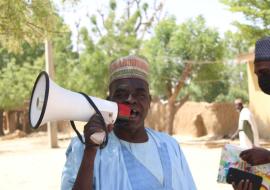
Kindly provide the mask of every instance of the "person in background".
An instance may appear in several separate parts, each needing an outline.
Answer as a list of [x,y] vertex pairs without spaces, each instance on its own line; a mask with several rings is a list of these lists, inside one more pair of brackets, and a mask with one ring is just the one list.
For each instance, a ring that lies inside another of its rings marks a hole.
[[99,144],[94,143],[90,138],[93,133],[102,131],[102,125],[101,118],[95,114],[84,127],[84,136],[86,143],[85,147],[77,138],[72,139],[66,153],[67,157],[62,176],[61,190],[87,190],[91,189],[100,190],[177,190],[197,190],[187,162],[183,153],[178,143],[169,135],[145,127],[144,121],[150,107],[151,97],[149,92],[148,73],[148,64],[145,59],[137,56],[127,56],[113,61],[110,65],[109,98],[107,99],[115,102],[129,105],[131,109],[130,117],[126,120],[117,120],[114,125],[113,130],[109,133],[107,145],[102,149],[99,148]]
[[[265,94],[270,95],[270,37],[265,37],[260,39],[256,42],[255,49],[254,71],[257,76],[258,80],[258,83],[260,88]],[[252,165],[258,165],[270,163],[270,151],[266,149],[262,148],[255,147],[244,151],[240,153],[240,157],[247,162]],[[252,190],[252,184],[247,181],[242,181],[237,185],[233,186],[235,190]]]
[[249,148],[258,147],[259,145],[259,138],[257,126],[254,118],[253,115],[248,108],[244,107],[241,99],[236,99],[234,103],[235,105],[236,110],[240,113],[239,116],[238,128],[231,138],[233,140],[235,139],[237,135],[239,135],[240,147],[247,149]]

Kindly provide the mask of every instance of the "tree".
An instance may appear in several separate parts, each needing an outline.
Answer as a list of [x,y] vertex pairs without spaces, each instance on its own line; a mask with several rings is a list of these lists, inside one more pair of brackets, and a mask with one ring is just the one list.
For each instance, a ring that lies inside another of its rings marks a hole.
[[227,60],[232,60],[240,54],[248,52],[250,48],[250,42],[249,40],[244,38],[244,37],[240,31],[235,32],[227,31],[224,36],[224,45],[226,48],[225,47],[224,58]]
[[[0,92],[1,90],[0,99],[0,110],[7,110],[19,108],[24,105],[26,101],[30,99],[31,93],[33,86],[35,80],[39,72],[45,68],[44,49],[44,43],[30,44],[25,42],[21,44],[22,48],[19,52],[10,52],[6,49],[2,47],[0,49]],[[74,65],[78,57],[77,53],[72,52],[72,47],[70,37],[71,37],[71,33],[65,25],[60,17],[55,17],[56,28],[58,32],[53,33],[52,37],[54,45],[54,59],[56,67],[57,76],[56,80],[61,84],[63,84],[63,81],[69,76],[67,72],[72,69],[70,65]],[[2,126],[0,124],[0,129]]]
[[242,98],[246,103],[248,100],[248,88],[247,71],[246,64],[236,64],[231,60],[233,60],[240,54],[242,54],[249,51],[250,47],[250,43],[247,38],[246,40],[240,31],[234,32],[229,31],[225,33],[224,41],[225,49],[224,58],[227,62],[226,67],[225,74],[229,83],[229,91],[227,94],[223,94],[219,95],[216,99],[216,101],[227,101],[232,102],[237,98]]
[[[23,49],[19,52],[9,52],[4,48],[0,48],[0,57],[1,61],[0,74],[0,91],[2,92],[0,95],[0,107],[5,110],[15,108],[22,106],[25,100],[29,99],[32,87],[37,76],[39,72],[45,68],[44,51],[44,46],[43,42],[32,46],[25,42],[26,43],[21,44]],[[76,53],[72,53],[72,47],[70,38],[71,34],[63,23],[62,19],[56,16],[54,21],[57,25],[57,30],[61,32],[52,34],[55,49],[54,59],[56,66],[62,68],[60,69],[56,68],[60,79],[67,75],[64,69],[68,67],[67,60],[76,60]]]
[[0,25],[0,43],[9,50],[16,51],[22,49],[21,45],[26,42],[31,45],[43,42],[44,38],[55,31],[55,11],[51,1],[49,0],[35,0],[31,1],[21,0],[0,0],[0,18],[1,16]]
[[[151,78],[151,86],[154,94],[162,97],[167,100],[169,109],[167,118],[168,120],[168,132],[171,134],[173,130],[173,121],[174,115],[177,109],[175,102],[179,99],[179,94],[186,85],[187,79],[191,80],[206,78],[210,79],[209,74],[216,76],[223,71],[219,68],[212,71],[206,68],[201,63],[208,62],[216,63],[223,59],[223,45],[218,33],[215,29],[208,28],[203,17],[199,16],[194,20],[188,20],[182,24],[177,25],[174,18],[169,18],[161,21],[155,29],[155,36],[146,42],[144,51],[149,59],[151,64],[152,73]],[[187,93],[181,96],[183,102],[190,95]],[[201,73],[208,73],[207,77]],[[208,90],[211,86],[210,84]]]
[[0,91],[2,92],[0,96],[0,102],[1,108],[5,109],[6,110],[14,108],[17,108],[23,105],[26,99],[27,100],[30,96],[31,90],[36,77],[38,73],[44,65],[44,60],[43,62],[41,57],[40,59],[37,59],[33,65],[26,62],[25,62],[21,65],[16,65],[14,59],[4,68],[1,70],[0,81]]
[[[228,32],[225,35],[225,41],[228,48],[227,49],[226,55],[229,55],[229,58],[234,58],[240,54],[245,53],[250,51],[250,47],[254,47],[255,41],[262,37],[269,36],[270,34],[270,1],[250,0],[221,0],[221,2],[228,6],[230,11],[243,14],[245,21],[235,21],[234,23],[238,30],[236,33]],[[230,83],[231,83],[228,95],[227,97],[219,97],[222,99],[231,100],[237,97],[240,97],[245,100],[248,100],[248,91],[245,65],[232,65],[231,72]],[[238,77],[240,73],[243,76]],[[238,78],[238,80],[231,80],[234,79]]]
[[3,123],[3,110],[0,110],[0,136],[4,136],[4,131],[2,123]]
[[[10,109],[14,109],[19,108],[25,104],[27,99],[30,97],[31,89],[33,85],[36,76],[41,67],[42,61],[41,59],[38,64],[37,62],[36,64],[37,60],[33,65],[27,62],[23,62],[25,63],[19,65],[15,63],[15,59],[12,59],[7,65],[7,66],[1,69],[0,72],[0,92],[1,90],[0,99],[0,115],[2,116],[3,112]],[[0,125],[0,131],[2,130],[3,131],[3,122],[1,122]],[[3,133],[1,134],[4,135]]]
[[260,38],[270,34],[270,2],[267,0],[220,0],[222,3],[228,6],[230,11],[234,12],[241,13],[243,14],[246,20],[246,22],[242,22],[236,21],[234,23],[240,31],[244,38],[245,39],[249,42],[249,45],[254,45],[255,41]]
[[227,67],[224,71],[226,72],[224,73],[227,79],[229,86],[228,92],[226,93],[220,94],[216,97],[215,101],[218,102],[223,102],[225,101],[230,102],[234,102],[235,99],[240,98],[245,102],[248,102],[248,86],[247,71],[246,64],[228,64],[224,65]]
[[[109,0],[109,9],[106,11],[102,10],[98,10],[96,14],[89,17],[91,25],[91,32],[85,28],[80,31],[81,39],[85,47],[82,53],[80,54],[78,70],[73,72],[81,75],[79,88],[85,92],[95,96],[105,97],[108,89],[108,64],[113,60],[119,57],[126,56],[130,54],[138,54],[140,51],[144,37],[153,26],[158,19],[158,16],[162,9],[163,4],[160,2],[155,5],[152,10],[146,1],[136,0],[137,1],[129,0],[125,1],[124,9],[120,10],[115,0]],[[103,13],[107,11],[107,14]]]

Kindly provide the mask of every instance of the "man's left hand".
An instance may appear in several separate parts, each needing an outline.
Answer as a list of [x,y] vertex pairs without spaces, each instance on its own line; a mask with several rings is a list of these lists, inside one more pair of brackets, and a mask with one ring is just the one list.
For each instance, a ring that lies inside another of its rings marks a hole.
[[240,153],[240,157],[247,162],[252,165],[258,165],[270,163],[270,151],[267,151],[269,150],[262,148],[257,147],[243,151]]

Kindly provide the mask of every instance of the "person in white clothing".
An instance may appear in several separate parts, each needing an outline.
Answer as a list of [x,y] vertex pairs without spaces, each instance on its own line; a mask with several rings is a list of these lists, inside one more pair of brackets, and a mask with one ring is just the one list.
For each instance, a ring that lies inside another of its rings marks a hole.
[[259,147],[259,138],[257,126],[254,118],[253,115],[248,108],[244,107],[241,99],[237,99],[234,103],[235,103],[236,110],[240,112],[239,118],[238,127],[237,131],[232,135],[231,139],[235,139],[235,137],[239,134],[240,147],[244,148],[246,149],[255,147]]

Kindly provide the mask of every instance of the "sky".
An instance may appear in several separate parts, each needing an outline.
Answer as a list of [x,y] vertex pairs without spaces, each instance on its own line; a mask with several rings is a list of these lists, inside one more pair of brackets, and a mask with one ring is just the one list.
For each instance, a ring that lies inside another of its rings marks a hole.
[[[183,22],[190,18],[194,18],[199,15],[203,15],[206,20],[207,26],[217,28],[221,35],[225,32],[229,30],[235,31],[235,27],[231,23],[235,20],[244,20],[240,14],[230,12],[226,6],[219,2],[219,0],[164,0],[165,5],[164,8],[164,14],[175,15],[178,24]],[[89,25],[89,23],[86,15],[91,15],[95,13],[97,9],[99,9],[106,4],[107,0],[80,0],[80,4],[76,6],[68,4],[65,4],[64,8],[60,8],[60,15],[64,16],[64,21],[71,27],[72,33],[72,42],[76,41],[77,33],[76,25],[80,27]],[[60,0],[56,0],[58,7]],[[121,0],[119,0],[119,2],[124,2]]]
[[233,13],[228,10],[228,7],[223,4],[218,1],[220,0],[165,0],[166,4],[165,6],[165,10],[169,12],[171,14],[176,15],[176,16],[178,23],[182,23],[183,22],[189,18],[193,18],[199,15],[203,15],[207,22],[207,25],[212,27],[216,27],[220,33],[223,33],[228,30],[234,30],[234,27],[230,24],[235,20],[243,19],[240,14]]

